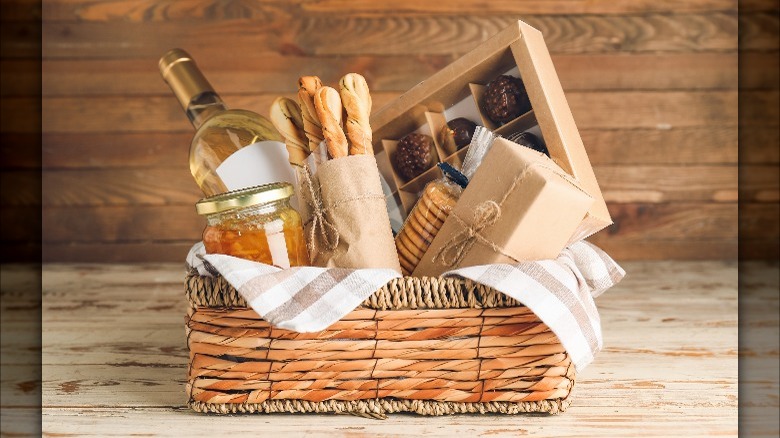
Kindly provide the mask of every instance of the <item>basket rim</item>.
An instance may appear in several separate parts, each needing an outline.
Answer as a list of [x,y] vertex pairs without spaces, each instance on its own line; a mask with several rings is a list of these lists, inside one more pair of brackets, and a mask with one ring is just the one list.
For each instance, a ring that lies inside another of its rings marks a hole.
[[323,413],[348,414],[375,419],[387,419],[387,414],[398,413],[414,413],[427,416],[435,416],[459,414],[547,414],[554,415],[564,412],[571,405],[571,394],[565,398],[517,402],[503,402],[499,401],[466,403],[462,402],[444,402],[429,400],[411,400],[388,397],[384,398],[352,401],[330,400],[315,402],[300,400],[269,400],[259,403],[211,403],[189,400],[188,407],[197,412],[207,414],[263,414],[286,413],[292,414]]
[[[520,302],[488,286],[460,277],[407,277],[393,279],[365,299],[359,307],[378,310],[441,309],[475,308],[527,307]],[[210,307],[245,308],[250,306],[235,288],[222,275],[202,276],[196,270],[192,269],[185,274],[185,295],[191,307]]]

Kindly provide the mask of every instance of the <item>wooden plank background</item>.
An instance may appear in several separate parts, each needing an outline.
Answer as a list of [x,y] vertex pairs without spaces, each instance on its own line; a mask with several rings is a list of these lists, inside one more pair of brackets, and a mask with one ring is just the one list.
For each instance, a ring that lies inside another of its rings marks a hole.
[[[765,0],[739,2],[732,0],[670,0],[454,1],[238,0],[233,1],[87,0],[9,0],[2,3],[2,195],[3,243],[27,252],[30,220],[43,222],[43,261],[182,261],[189,247],[198,240],[205,222],[193,212],[200,193],[188,171],[187,154],[193,129],[156,69],[157,58],[172,46],[188,49],[229,106],[266,113],[274,97],[294,93],[298,76],[315,73],[331,84],[349,70],[366,75],[377,109],[519,18],[542,30],[616,225],[590,239],[618,259],[716,259],[777,257],[780,190],[778,180],[780,129],[778,70],[778,2]],[[23,37],[42,33],[40,49]],[[25,114],[41,110],[41,126]],[[28,73],[40,61],[41,77]],[[737,226],[740,206],[745,220]],[[40,177],[35,170],[38,161],[43,165]]]

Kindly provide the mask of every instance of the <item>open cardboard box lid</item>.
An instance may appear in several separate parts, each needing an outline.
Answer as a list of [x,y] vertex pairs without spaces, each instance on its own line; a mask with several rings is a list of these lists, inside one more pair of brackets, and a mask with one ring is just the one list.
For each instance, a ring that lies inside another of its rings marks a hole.
[[[426,123],[426,112],[442,112],[469,97],[472,92],[473,84],[484,84],[514,67],[518,69],[532,105],[534,116],[553,161],[578,181],[582,187],[595,201],[570,241],[576,241],[585,238],[612,224],[606,205],[541,32],[522,21],[518,21],[407,92],[372,115],[370,121],[373,130],[374,148],[377,153],[387,155],[382,146],[383,139],[396,140]],[[393,180],[390,166],[379,166],[387,180]]]

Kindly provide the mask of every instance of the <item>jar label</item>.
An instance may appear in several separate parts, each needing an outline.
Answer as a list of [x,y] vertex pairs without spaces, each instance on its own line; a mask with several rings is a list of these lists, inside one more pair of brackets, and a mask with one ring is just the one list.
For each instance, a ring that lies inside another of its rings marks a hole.
[[235,152],[216,168],[216,172],[229,191],[260,185],[279,182],[287,182],[295,185],[295,177],[292,167],[289,163],[289,156],[285,144],[277,141],[261,141],[242,148]]
[[283,269],[290,268],[290,261],[284,231],[284,222],[279,219],[267,223],[264,227],[269,250],[272,260],[272,264]]

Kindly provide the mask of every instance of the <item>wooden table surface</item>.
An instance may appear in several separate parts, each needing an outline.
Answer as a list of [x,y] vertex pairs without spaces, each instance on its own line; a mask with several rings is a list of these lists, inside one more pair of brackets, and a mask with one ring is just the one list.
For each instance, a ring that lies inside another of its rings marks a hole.
[[[746,265],[742,293],[742,318],[738,319],[737,262],[625,262],[626,280],[597,299],[601,311],[605,348],[579,376],[571,408],[559,416],[493,416],[461,415],[435,418],[396,414],[384,421],[340,415],[302,415],[206,416],[188,410],[184,388],[187,359],[184,326],[183,266],[179,264],[149,265],[48,264],[43,269],[42,338],[30,326],[40,309],[33,294],[27,292],[35,283],[35,275],[21,266],[5,265],[2,271],[2,429],[3,435],[38,435],[29,422],[37,422],[36,367],[31,366],[39,352],[36,342],[42,342],[42,429],[44,436],[211,436],[249,434],[292,436],[480,436],[514,436],[534,433],[555,436],[707,436],[744,434],[777,436],[777,371],[778,293],[777,265],[757,262]],[[750,395],[749,409],[741,412],[738,426],[738,358],[743,357],[741,398]],[[738,322],[742,330],[742,353],[738,353]]]

